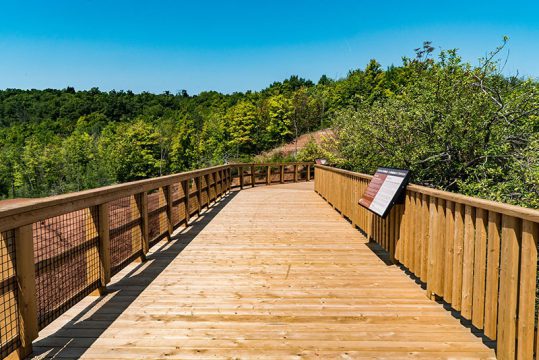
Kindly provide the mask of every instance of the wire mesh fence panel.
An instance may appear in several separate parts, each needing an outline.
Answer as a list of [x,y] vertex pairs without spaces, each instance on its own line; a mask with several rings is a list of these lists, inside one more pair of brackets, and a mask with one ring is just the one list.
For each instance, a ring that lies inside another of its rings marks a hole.
[[148,194],[148,228],[150,243],[151,247],[153,245],[163,238],[166,234],[168,229],[166,209],[166,203],[164,193],[162,188],[160,188],[154,191],[153,191]]
[[173,222],[174,226],[178,226],[181,222],[185,220],[186,216],[184,199],[185,195],[183,189],[183,187],[179,184],[175,184],[173,188]]
[[15,235],[13,230],[0,232],[0,360],[6,357],[20,346],[18,308],[18,289],[16,275]]
[[206,181],[206,177],[204,175],[200,180],[202,192],[201,195],[201,200],[202,206],[207,206],[209,201],[207,193],[208,185]]
[[100,275],[99,256],[99,241],[97,228],[98,218],[97,209],[93,207],[80,210],[47,219],[33,224],[33,235],[38,315],[38,324],[40,329],[47,325],[80,300],[98,288]]
[[142,221],[139,208],[135,196],[129,196],[111,202],[109,209],[110,233],[110,247],[111,269],[111,275],[115,274],[121,270],[135,258],[142,255]]
[[189,213],[191,214],[195,213],[198,209],[197,189],[195,181],[192,179],[188,180],[189,186],[189,195],[190,193],[189,202]]
[[289,165],[284,167],[284,181],[288,182],[294,180],[294,167],[293,165]]
[[180,210],[178,206],[180,202],[180,197],[183,196],[183,191],[179,185],[180,184],[173,184],[172,187],[172,223],[174,227],[178,225],[181,221],[181,217]]

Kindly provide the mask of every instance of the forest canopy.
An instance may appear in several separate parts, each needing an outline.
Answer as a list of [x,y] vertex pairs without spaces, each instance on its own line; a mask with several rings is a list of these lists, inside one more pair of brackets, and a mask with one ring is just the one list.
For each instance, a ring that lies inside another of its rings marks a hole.
[[275,83],[260,91],[226,94],[210,91],[188,96],[187,92],[154,94],[125,91],[76,90],[70,87],[60,90],[26,90],[8,89],[0,91],[0,198],[45,196],[167,174],[232,161],[249,161],[256,155],[314,130],[332,128],[335,136],[321,144],[310,143],[296,155],[299,160],[312,160],[317,157],[326,157],[335,165],[352,170],[371,173],[379,166],[392,166],[412,169],[414,182],[443,189],[536,208],[539,204],[539,85],[536,80],[501,74],[501,51],[505,43],[475,65],[463,62],[456,50],[437,51],[426,41],[413,58],[404,58],[401,65],[384,68],[373,59],[364,68],[352,70],[342,79],[332,79],[324,75],[315,83],[297,76]]

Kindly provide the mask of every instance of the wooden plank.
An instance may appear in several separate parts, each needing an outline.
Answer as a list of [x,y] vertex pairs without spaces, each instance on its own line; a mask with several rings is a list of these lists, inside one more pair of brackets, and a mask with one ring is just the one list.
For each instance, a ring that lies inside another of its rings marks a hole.
[[280,165],[280,183],[284,183],[284,166],[282,165]]
[[271,166],[268,165],[266,171],[266,185],[270,185],[271,183]]
[[522,221],[522,235],[520,261],[520,273],[518,305],[518,321],[517,336],[518,340],[517,359],[532,359],[534,352],[535,320],[535,307],[536,293],[537,271],[537,263],[538,257],[537,253],[538,227],[535,223],[528,221]]
[[445,249],[444,260],[445,258],[444,267],[444,283],[443,294],[445,302],[452,303],[453,278],[453,274],[454,242],[454,222],[455,218],[454,211],[454,203],[450,201],[446,201],[445,218]]
[[486,336],[493,340],[496,340],[497,330],[498,298],[499,271],[500,257],[500,229],[501,215],[495,212],[489,212],[488,217],[488,239],[487,262],[486,284],[485,297],[485,313],[484,332]]
[[436,278],[438,274],[436,272],[437,260],[436,256],[438,252],[438,216],[437,199],[434,197],[429,197],[429,226],[428,249],[428,259],[427,282],[427,297],[432,299],[436,291]]
[[502,215],[502,222],[501,254],[498,316],[498,325],[497,354],[500,359],[514,359],[516,351],[516,326],[517,306],[518,284],[518,277],[520,253],[519,221],[512,216]]
[[255,170],[255,166],[251,166],[250,168],[251,174],[251,186],[254,187],[256,183]]
[[494,352],[438,304],[425,299],[422,289],[398,268],[386,265],[365,238],[311,190],[313,183],[299,182],[260,187],[237,193],[218,211],[209,210],[203,222],[193,222],[189,231],[170,244],[152,249],[152,261],[137,267],[129,265],[113,279],[116,291],[99,302],[83,300],[44,331],[35,355],[53,354],[57,357],[86,358],[266,358],[419,358],[430,359],[453,358],[495,358]]
[[461,304],[461,315],[470,321],[472,317],[473,284],[474,255],[475,245],[475,231],[474,227],[475,211],[473,207],[466,205],[465,207],[464,230],[463,255],[462,295]]
[[18,287],[19,336],[21,343],[21,347],[17,350],[17,354],[22,358],[28,355],[32,352],[32,341],[37,338],[38,334],[37,307],[36,287],[34,263],[34,258],[33,235],[32,224],[15,229],[15,242],[16,272]]
[[428,279],[427,273],[428,274],[429,236],[429,198],[426,194],[421,194],[421,243],[422,241],[421,250],[421,280],[426,283]]
[[99,255],[100,277],[99,293],[103,294],[106,293],[106,285],[110,282],[111,274],[110,242],[110,234],[109,203],[98,205],[97,212],[97,219],[93,219],[97,222],[99,241]]
[[472,318],[472,324],[479,329],[483,329],[484,319],[485,289],[486,283],[486,262],[487,256],[486,252],[487,244],[487,212],[482,209],[476,209],[475,224],[475,240],[474,261],[473,284]]
[[446,229],[445,231],[446,219],[445,211],[446,207],[445,204],[445,200],[439,198],[437,201],[438,210],[437,208],[438,216],[437,220],[438,224],[436,239],[435,243],[437,247],[435,261],[436,285],[435,290],[436,294],[442,297],[444,296],[444,277],[443,270],[444,272],[445,254],[445,243]]
[[193,180],[195,180],[195,185],[197,189],[197,194],[198,210],[198,214],[199,216],[202,209],[202,194],[201,177],[197,177]]
[[462,296],[463,265],[464,247],[464,213],[465,209],[463,205],[459,203],[455,203],[454,207],[454,233],[453,237],[454,241],[453,250],[453,268],[452,291],[452,307],[459,312],[461,310]]

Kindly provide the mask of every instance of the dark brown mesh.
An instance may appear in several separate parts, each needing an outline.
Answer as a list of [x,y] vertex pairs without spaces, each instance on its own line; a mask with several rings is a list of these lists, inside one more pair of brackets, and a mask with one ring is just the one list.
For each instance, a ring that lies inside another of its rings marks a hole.
[[190,193],[189,200],[189,210],[190,214],[194,214],[198,209],[197,190],[196,185],[194,180],[189,180],[189,195]]
[[97,210],[95,207],[76,211],[44,220],[33,224],[34,255],[36,270],[36,282],[38,313],[38,322],[40,330],[47,325],[80,300],[89,294],[98,287],[100,275],[99,258],[99,243],[97,227]]
[[161,187],[160,189],[150,192],[148,196],[148,227],[149,233],[150,245],[153,245],[163,238],[167,233],[168,227],[167,222],[166,207],[166,203],[163,190]]
[[135,196],[128,196],[112,202],[109,207],[110,235],[111,274],[114,275],[122,269],[134,259],[142,254],[142,223],[139,210]]
[[15,239],[14,230],[4,232],[0,233],[0,358],[4,358],[20,346],[19,330],[18,309],[17,301],[18,295],[17,281],[15,272],[16,268]]

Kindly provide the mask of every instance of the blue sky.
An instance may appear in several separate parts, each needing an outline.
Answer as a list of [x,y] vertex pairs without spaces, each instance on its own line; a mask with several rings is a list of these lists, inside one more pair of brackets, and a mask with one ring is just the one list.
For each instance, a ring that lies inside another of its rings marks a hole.
[[478,2],[468,1],[345,1],[192,1],[83,0],[30,1],[0,0],[0,88],[64,88],[71,85],[78,89],[92,88],[158,92],[186,89],[191,95],[207,89],[228,92],[262,89],[274,81],[286,78],[294,74],[317,81],[322,74],[335,78],[345,76],[348,70],[364,66],[371,58],[375,58],[384,66],[400,63],[402,55],[413,56],[413,49],[430,39],[437,48],[459,48],[464,59],[473,63],[500,44],[504,34],[509,36],[509,60],[504,72],[539,78],[539,2],[499,1]]

